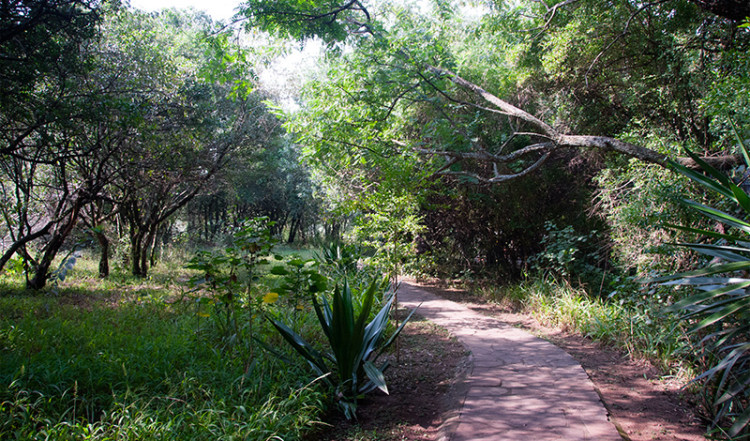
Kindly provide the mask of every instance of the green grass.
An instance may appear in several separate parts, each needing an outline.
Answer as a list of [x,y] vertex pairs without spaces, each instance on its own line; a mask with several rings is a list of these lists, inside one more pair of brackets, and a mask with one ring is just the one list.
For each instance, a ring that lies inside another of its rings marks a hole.
[[[312,383],[307,367],[301,364],[289,365],[259,349],[250,338],[246,327],[238,338],[228,343],[217,334],[213,317],[204,317],[205,306],[184,295],[188,288],[180,282],[190,277],[177,263],[157,266],[148,280],[139,280],[123,274],[114,274],[110,280],[102,281],[96,275],[96,263],[82,258],[73,272],[57,289],[39,293],[25,292],[19,279],[6,276],[0,282],[0,376],[0,439],[48,440],[151,440],[265,440],[277,437],[287,440],[302,439],[314,426],[328,403],[322,387]],[[278,337],[260,320],[256,320],[253,334],[271,346],[279,343]]]
[[526,281],[515,285],[481,289],[480,295],[496,303],[513,306],[517,309],[535,316],[540,322],[582,334],[593,339],[625,349],[632,357],[649,359],[666,372],[687,378],[693,375],[692,356],[694,350],[683,326],[674,315],[665,313],[657,302],[650,302],[646,299],[636,303],[619,301],[589,296],[585,291],[548,279]]

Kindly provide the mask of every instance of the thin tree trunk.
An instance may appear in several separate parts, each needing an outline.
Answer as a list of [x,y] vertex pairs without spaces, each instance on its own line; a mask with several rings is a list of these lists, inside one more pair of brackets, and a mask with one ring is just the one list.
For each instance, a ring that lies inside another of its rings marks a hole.
[[297,231],[301,222],[301,221],[300,217],[296,216],[292,218],[292,220],[290,226],[289,234],[287,243],[290,244],[294,243],[296,236]]
[[50,222],[38,231],[25,236],[13,243],[9,249],[0,257],[0,271],[2,271],[4,267],[7,263],[17,251],[27,243],[32,241],[48,233],[52,223]]
[[36,267],[34,275],[31,279],[27,281],[27,288],[35,290],[39,290],[45,287],[49,274],[49,269],[58,252],[73,229],[78,219],[82,203],[79,199],[74,204],[73,208],[66,223],[56,231],[52,238],[45,248],[44,255]]
[[[146,277],[142,270],[141,261],[140,257],[142,252],[142,246],[144,233],[138,230],[136,231],[131,231],[131,247],[130,251],[131,267],[131,272],[134,276],[139,277]],[[138,228],[131,224],[131,229]]]
[[99,274],[99,278],[105,278],[109,276],[110,269],[109,268],[109,256],[110,242],[104,233],[94,230],[94,235],[96,239],[100,246]]
[[[150,246],[149,261],[150,267],[154,267],[156,263],[156,256],[158,248],[157,244],[158,245],[160,237],[159,231],[160,229],[165,230],[157,226],[153,226],[153,233],[149,242]],[[162,240],[164,235],[162,234]]]

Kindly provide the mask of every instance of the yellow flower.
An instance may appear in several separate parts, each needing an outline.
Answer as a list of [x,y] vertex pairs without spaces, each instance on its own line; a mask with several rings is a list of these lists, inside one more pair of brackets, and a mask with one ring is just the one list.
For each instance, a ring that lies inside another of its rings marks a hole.
[[210,314],[205,312],[199,312],[196,314],[200,317],[210,317]]
[[270,304],[274,303],[278,300],[279,296],[279,294],[274,292],[269,292],[263,297],[262,301],[266,304]]

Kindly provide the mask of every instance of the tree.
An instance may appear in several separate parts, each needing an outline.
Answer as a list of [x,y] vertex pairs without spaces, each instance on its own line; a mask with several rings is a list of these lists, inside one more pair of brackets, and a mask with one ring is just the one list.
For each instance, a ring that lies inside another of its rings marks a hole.
[[[100,1],[76,0],[18,0],[5,2],[0,9],[0,62],[3,68],[0,74],[0,85],[3,92],[0,97],[1,122],[0,155],[24,156],[18,152],[36,141],[35,135],[45,133],[45,128],[49,125],[77,118],[81,109],[69,108],[76,103],[75,90],[71,88],[70,78],[89,69],[88,55],[80,47],[97,35],[97,26],[101,19],[101,5]],[[51,146],[52,137],[46,137],[47,145]],[[55,147],[65,150],[65,144]]]
[[[81,209],[99,189],[101,182],[75,180],[75,165],[87,151],[98,148],[98,141],[94,141],[85,127],[100,108],[95,101],[87,102],[91,97],[87,79],[92,67],[90,44],[96,37],[101,8],[99,2],[73,1],[24,1],[4,4],[0,14],[0,40],[3,68],[0,76],[3,92],[0,102],[0,122],[3,128],[0,140],[0,157],[2,161],[3,195],[9,203],[2,208],[11,244],[0,258],[0,270],[15,253],[20,253],[33,268],[34,277],[27,282],[33,288],[43,286],[52,260],[74,225]],[[27,244],[49,235],[37,261],[27,249]]]
[[111,188],[111,198],[119,207],[118,213],[128,225],[131,270],[134,275],[145,276],[154,259],[153,251],[162,224],[188,203],[227,161],[230,152],[249,141],[257,128],[257,113],[263,109],[256,100],[250,97],[246,66],[240,53],[234,52],[226,35],[210,36],[210,19],[201,15],[192,15],[175,11],[165,11],[159,16],[134,13],[123,14],[112,22],[107,44],[124,56],[118,64],[121,74],[128,75],[130,65],[137,62],[142,68],[134,80],[140,83],[138,89],[147,93],[134,95],[136,105],[141,111],[137,134],[129,139],[115,157],[117,177]]
[[[19,97],[19,107],[3,108],[3,116],[20,135],[7,136],[2,148],[9,161],[3,161],[2,195],[11,202],[2,208],[11,244],[0,259],[0,267],[16,253],[20,253],[34,274],[27,282],[29,288],[40,289],[46,284],[52,262],[84,214],[100,244],[105,248],[108,243],[100,223],[117,215],[129,214],[134,273],[145,276],[149,254],[160,224],[192,198],[225,161],[228,151],[243,142],[248,132],[247,81],[243,79],[244,61],[231,55],[226,37],[211,38],[208,34],[210,21],[206,16],[188,16],[169,11],[158,17],[110,9],[99,36],[78,43],[76,55],[86,67],[54,72],[60,77],[27,80],[25,97]],[[38,260],[26,247],[33,241],[41,242]],[[103,256],[101,272],[106,275],[106,260]],[[231,74],[232,82],[226,85],[224,74]]]
[[[524,176],[536,170],[545,163],[553,152],[560,149],[596,149],[604,152],[612,151],[664,166],[666,154],[610,136],[596,136],[568,134],[563,121],[551,123],[500,98],[451,67],[463,61],[462,68],[473,77],[487,66],[481,63],[470,64],[444,42],[455,40],[464,41],[472,37],[470,33],[446,29],[445,20],[417,17],[403,10],[395,10],[391,15],[398,24],[385,29],[377,22],[360,2],[337,4],[325,10],[318,8],[297,10],[292,3],[283,2],[270,8],[251,1],[246,13],[250,18],[250,23],[293,36],[308,35],[316,22],[322,26],[321,33],[328,39],[332,34],[326,28],[345,9],[350,14],[358,13],[359,20],[348,16],[341,20],[340,30],[349,30],[349,43],[357,46],[357,55],[343,55],[363,79],[359,83],[360,90],[349,88],[347,100],[361,106],[362,118],[354,123],[359,126],[340,138],[356,139],[350,132],[365,127],[378,136],[380,128],[402,108],[408,108],[416,102],[430,103],[441,108],[445,119],[455,126],[454,134],[464,139],[461,148],[442,149],[432,143],[426,145],[399,139],[381,139],[392,147],[446,159],[438,171],[443,174],[459,174],[491,183],[497,183]],[[608,14],[620,23],[621,32],[601,35],[588,51],[600,46],[600,55],[592,56],[592,66],[624,35],[628,34],[633,20],[641,15],[648,15],[651,20],[666,16],[662,24],[652,27],[679,26],[689,16],[695,16],[695,10],[684,2],[671,2],[665,6],[648,4],[636,7],[627,2],[618,2],[622,7],[596,6],[598,12]],[[567,21],[578,20],[595,7],[593,2],[568,1],[549,7],[540,2],[521,7],[532,18],[520,20],[501,5],[488,21],[493,21],[495,26],[513,26],[516,33],[535,28],[543,40],[556,20]],[[469,125],[460,120],[465,112],[482,113],[507,135],[505,140],[492,146],[475,143]],[[532,39],[520,45],[530,45],[526,55],[535,57],[527,63],[540,63],[546,55],[554,55],[554,39],[543,49],[544,41]],[[460,164],[479,160],[489,165],[486,174],[468,174],[458,168]],[[739,159],[735,154],[711,160],[717,163],[736,164]],[[287,24],[289,17],[296,17],[305,32]],[[452,20],[457,16],[447,7],[442,10]],[[560,18],[567,9],[573,10],[573,18]],[[696,27],[694,18],[688,25]],[[284,22],[284,28],[275,25]],[[686,157],[683,162],[691,164]]]
[[259,103],[258,118],[260,130],[256,130],[252,141],[240,147],[233,153],[232,160],[216,175],[213,184],[195,198],[188,207],[189,230],[209,243],[216,240],[231,227],[239,227],[243,220],[258,217],[266,217],[272,222],[271,233],[278,237],[285,233],[288,243],[294,242],[316,218],[317,203],[313,194],[315,188],[307,168],[300,161],[298,147],[291,142],[277,117],[270,113],[262,114],[263,106]]
[[[426,188],[435,189],[423,204],[430,226],[447,232],[451,226],[428,215],[436,202],[444,208],[442,220],[490,217],[495,226],[475,229],[487,235],[466,241],[466,254],[489,261],[492,254],[504,259],[533,253],[544,230],[540,221],[534,231],[514,232],[503,211],[524,212],[515,204],[520,194],[530,207],[544,204],[543,194],[535,197],[534,188],[554,188],[555,183],[544,183],[547,177],[574,184],[577,204],[547,214],[553,219],[564,219],[584,230],[601,222],[582,219],[590,212],[607,219],[618,210],[602,211],[603,207],[617,207],[626,200],[594,206],[591,199],[598,186],[626,186],[628,170],[652,182],[663,176],[666,157],[679,157],[681,144],[699,149],[706,161],[726,170],[738,164],[739,156],[723,141],[729,124],[717,125],[705,98],[734,101],[729,112],[736,117],[745,113],[732,92],[719,93],[712,84],[724,84],[724,91],[744,90],[743,62],[735,62],[748,48],[748,34],[729,21],[708,13],[689,1],[650,2],[574,0],[561,2],[493,2],[478,19],[463,19],[458,2],[433,2],[433,10],[424,14],[396,6],[379,6],[362,2],[348,11],[357,17],[339,20],[348,37],[340,41],[331,40],[325,70],[314,76],[303,94],[302,110],[289,116],[289,126],[299,137],[309,159],[342,187],[338,192],[351,199],[376,191],[387,194],[389,188],[405,188],[417,195]],[[249,2],[249,23],[262,26],[280,14],[288,21],[293,2],[282,2],[272,11]],[[487,187],[525,177],[525,183],[494,190]],[[481,254],[475,245],[494,243],[498,237],[506,238]],[[450,198],[456,186],[468,188],[466,197]],[[609,179],[592,179],[603,168],[612,168]],[[562,177],[583,167],[585,179]],[[315,15],[308,11],[303,21],[312,30]],[[694,167],[692,159],[680,157],[682,163]],[[628,237],[626,229],[611,236]],[[545,166],[561,168],[546,174]],[[342,2],[329,10],[334,11],[348,3]],[[434,185],[439,177],[447,186]],[[283,33],[288,27],[271,29]]]

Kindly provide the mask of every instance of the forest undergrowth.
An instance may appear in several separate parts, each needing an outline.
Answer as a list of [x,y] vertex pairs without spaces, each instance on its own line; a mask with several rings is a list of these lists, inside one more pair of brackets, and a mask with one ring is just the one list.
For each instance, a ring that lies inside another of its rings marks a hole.
[[[221,330],[221,318],[186,282],[194,272],[175,262],[157,265],[148,281],[119,274],[106,281],[98,278],[94,260],[81,258],[67,279],[45,293],[23,291],[20,278],[4,275],[0,281],[0,383],[0,432],[3,439],[48,440],[158,439],[193,440],[298,438],[314,426],[327,405],[326,392],[301,363],[290,364],[255,347],[246,329],[230,335]],[[282,343],[270,326],[259,320],[254,335],[268,344]]]

